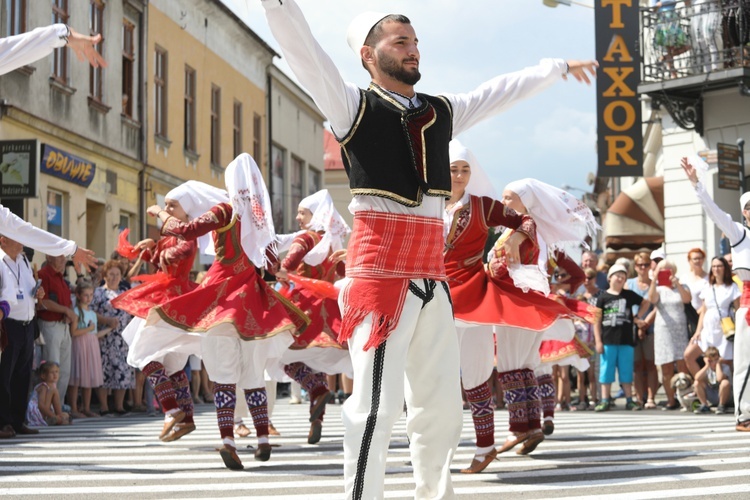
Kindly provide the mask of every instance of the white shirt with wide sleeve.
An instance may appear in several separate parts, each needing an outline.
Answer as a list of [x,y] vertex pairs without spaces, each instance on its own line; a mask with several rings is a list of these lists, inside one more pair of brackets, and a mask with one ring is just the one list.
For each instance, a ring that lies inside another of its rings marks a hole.
[[65,24],[55,24],[49,26],[37,28],[29,32],[0,39],[0,75],[10,72],[16,69],[32,63],[47,56],[55,49],[65,46],[67,42],[65,38],[69,32]]
[[64,255],[68,256],[73,254],[77,251],[77,246],[75,242],[61,238],[46,231],[40,229],[25,221],[0,204],[0,234],[5,236],[35,250],[49,255],[56,256]]
[[[358,113],[360,100],[360,90],[357,85],[344,81],[334,63],[316,41],[302,12],[294,0],[262,0],[271,30],[292,70],[304,88],[309,92],[320,109],[329,121],[334,134],[338,137],[344,137],[352,127]],[[544,59],[537,65],[520,71],[498,76],[481,85],[471,92],[459,94],[442,94],[453,107],[453,135],[456,136],[480,122],[497,114],[524,98],[534,95],[561,79],[568,67],[563,59]],[[425,196],[420,207],[407,207],[384,198],[356,195],[349,207],[352,213],[361,210],[373,210],[438,218],[442,218],[445,203],[442,198]],[[407,100],[394,95],[403,105],[408,106]],[[412,99],[416,106],[420,101]]]

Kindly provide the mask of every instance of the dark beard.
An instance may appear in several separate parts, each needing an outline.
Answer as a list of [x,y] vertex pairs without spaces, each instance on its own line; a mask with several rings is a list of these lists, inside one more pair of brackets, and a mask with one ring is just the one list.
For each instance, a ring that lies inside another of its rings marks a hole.
[[421,75],[418,69],[416,69],[412,72],[406,70],[403,66],[399,64],[397,60],[389,57],[381,52],[378,57],[379,65],[379,69],[388,76],[402,83],[413,86],[421,79]]

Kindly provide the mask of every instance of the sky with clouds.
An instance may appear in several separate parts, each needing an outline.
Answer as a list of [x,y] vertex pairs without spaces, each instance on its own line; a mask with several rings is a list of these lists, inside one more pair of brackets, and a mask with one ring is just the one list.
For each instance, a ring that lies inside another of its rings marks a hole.
[[[577,6],[545,7],[541,0],[323,0],[297,0],[321,46],[331,56],[345,79],[365,88],[369,82],[368,75],[346,43],[346,28],[353,17],[366,10],[404,14],[410,18],[420,41],[422,79],[416,87],[419,92],[435,94],[442,92],[458,93],[470,90],[497,75],[537,64],[541,58],[594,59],[594,9]],[[499,191],[510,181],[526,177],[534,177],[557,186],[567,185],[588,190],[587,173],[596,171],[596,97],[594,84],[588,86],[572,81],[563,81],[464,133],[458,138],[473,151]],[[278,45],[270,33],[260,0],[222,0],[260,36],[278,51]],[[291,76],[291,72],[282,57],[275,64]],[[579,196],[581,192],[572,190],[573,195]]]

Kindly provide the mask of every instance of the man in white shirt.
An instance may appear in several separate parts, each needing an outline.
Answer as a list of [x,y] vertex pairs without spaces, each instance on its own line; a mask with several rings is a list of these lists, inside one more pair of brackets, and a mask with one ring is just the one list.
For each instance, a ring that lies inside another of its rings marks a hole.
[[[452,137],[520,100],[540,91],[569,74],[587,83],[597,63],[546,59],[539,65],[513,74],[499,76],[467,94],[432,96],[415,93],[414,86],[419,80],[420,58],[415,31],[405,16],[365,13],[351,24],[347,40],[373,79],[367,91],[343,80],[334,63],[316,42],[298,5],[292,0],[262,0],[271,30],[293,72],[327,118],[340,143],[353,197],[349,208],[354,214],[354,225],[348,249],[347,276],[352,278],[340,294],[343,319],[340,340],[348,341],[354,369],[354,392],[344,405],[345,441],[345,490],[348,498],[382,498],[387,452],[393,424],[399,419],[405,399],[408,410],[407,424],[417,498],[453,498],[449,466],[460,437],[461,417],[458,347],[442,255],[444,200],[450,196],[448,144]],[[508,241],[508,256],[517,259],[521,236]]]
[[9,438],[17,434],[37,434],[37,430],[29,428],[24,424],[28,400],[34,349],[36,299],[43,296],[44,291],[40,288],[35,292],[36,284],[31,267],[23,252],[23,245],[0,234],[0,301],[6,301],[10,306],[9,316],[3,320],[4,332],[7,342],[0,358],[0,438]]
[[[55,24],[45,27],[40,27],[26,33],[0,39],[0,75],[32,63],[52,53],[54,49],[68,45],[74,52],[80,61],[86,60],[94,67],[106,67],[107,63],[94,47],[101,41],[101,35],[91,36],[82,35],[64,24]],[[14,214],[0,203],[0,232],[31,248],[44,253],[57,256],[64,255],[73,259],[78,271],[81,265],[96,267],[96,260],[92,251],[80,248],[72,241],[63,239],[35,227]]]

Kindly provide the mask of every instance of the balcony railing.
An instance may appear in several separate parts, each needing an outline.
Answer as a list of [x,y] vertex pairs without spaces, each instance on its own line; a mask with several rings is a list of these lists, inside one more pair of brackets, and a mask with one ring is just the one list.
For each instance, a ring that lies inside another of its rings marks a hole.
[[662,0],[661,7],[654,7],[642,10],[641,15],[643,59],[642,83],[647,84],[700,75],[706,75],[738,68],[750,68],[750,0],[695,0],[691,2]]

